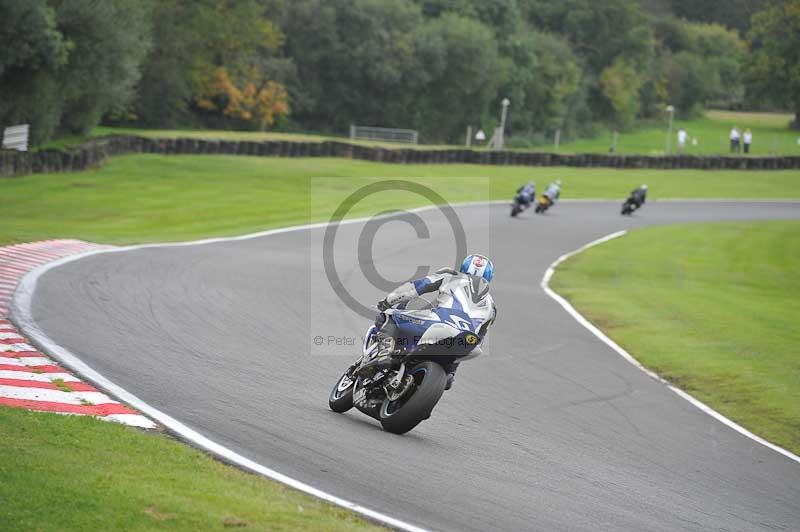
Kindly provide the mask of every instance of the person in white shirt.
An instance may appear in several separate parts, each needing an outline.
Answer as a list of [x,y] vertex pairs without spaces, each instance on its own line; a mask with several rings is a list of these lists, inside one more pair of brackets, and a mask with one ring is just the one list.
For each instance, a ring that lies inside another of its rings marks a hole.
[[686,142],[688,138],[688,133],[684,128],[680,128],[677,133],[677,144],[678,152],[680,153],[684,152],[686,146]]
[[749,153],[750,146],[752,141],[752,133],[749,128],[744,131],[742,136],[743,146],[743,150],[745,154]]
[[734,126],[730,133],[730,149],[731,153],[738,153],[739,150],[740,134],[738,127]]

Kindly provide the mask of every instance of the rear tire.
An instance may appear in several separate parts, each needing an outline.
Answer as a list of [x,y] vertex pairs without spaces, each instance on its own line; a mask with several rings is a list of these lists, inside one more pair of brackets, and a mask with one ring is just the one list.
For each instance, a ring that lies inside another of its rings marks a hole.
[[397,434],[402,434],[408,432],[424,420],[428,418],[444,392],[447,381],[447,376],[443,368],[437,363],[429,361],[425,361],[409,369],[409,374],[414,377],[416,387],[410,397],[393,402],[385,399],[380,410],[380,420],[384,430]]
[[[334,412],[343,413],[349,410],[353,407],[353,392],[355,381],[350,379],[350,377],[345,373],[339,379],[331,392],[329,399],[329,406]],[[349,385],[346,384],[349,380]]]

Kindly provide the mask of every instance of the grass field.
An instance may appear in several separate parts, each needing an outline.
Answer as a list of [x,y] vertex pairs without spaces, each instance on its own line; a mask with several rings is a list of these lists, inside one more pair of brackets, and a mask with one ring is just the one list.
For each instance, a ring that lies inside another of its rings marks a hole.
[[162,435],[144,433],[127,427],[90,418],[37,413],[0,407],[0,529],[5,531],[52,530],[100,531],[111,530],[265,530],[276,531],[299,530],[335,531],[379,530],[350,513],[261,478],[222,464],[209,456]]
[[[755,113],[708,111],[705,116],[690,120],[676,119],[673,124],[672,151],[677,150],[675,133],[679,127],[685,127],[690,138],[697,137],[697,146],[688,143],[685,153],[697,155],[702,154],[729,154],[729,132],[733,126],[738,126],[742,132],[746,128],[750,128],[753,134],[752,155],[769,155],[773,153],[788,155],[800,155],[800,131],[788,129],[787,125],[794,115],[771,113]],[[644,128],[628,133],[621,133],[618,138],[617,153],[663,154],[666,148],[667,124],[665,119],[663,126]],[[561,145],[560,152],[607,152],[612,144],[612,132],[607,132],[590,139],[583,139]],[[547,150],[553,149],[551,144]]]
[[800,453],[800,337],[800,276],[797,268],[800,255],[800,222],[733,223],[662,227],[640,230],[593,248],[573,258],[560,267],[551,285],[581,312],[650,369],[757,434],[796,453]]
[[[132,243],[181,240],[236,234],[326,219],[355,185],[384,178],[407,178],[429,185],[451,201],[509,199],[520,184],[534,178],[541,189],[550,179],[563,179],[563,198],[622,198],[633,188],[646,181],[652,198],[800,198],[800,171],[762,171],[638,170],[508,167],[468,165],[393,165],[341,159],[292,159],[228,156],[180,156],[134,155],[112,158],[100,169],[70,174],[48,174],[0,179],[0,197],[4,198],[0,220],[0,245],[62,236],[105,243]],[[415,206],[425,201],[414,195],[398,194],[359,204],[351,214],[375,213],[386,208]],[[489,178],[489,188],[479,178]]]

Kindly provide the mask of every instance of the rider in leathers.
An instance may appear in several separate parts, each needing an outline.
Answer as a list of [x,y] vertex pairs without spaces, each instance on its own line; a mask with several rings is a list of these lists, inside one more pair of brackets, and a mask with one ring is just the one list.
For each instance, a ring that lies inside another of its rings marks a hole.
[[648,187],[645,183],[639,187],[631,192],[628,201],[632,202],[636,207],[637,209],[642,207],[646,200],[646,196]]
[[[454,308],[462,311],[469,316],[476,333],[483,340],[496,316],[496,309],[493,299],[489,293],[489,283],[493,276],[493,263],[487,258],[481,255],[470,255],[463,261],[460,271],[444,268],[424,278],[405,283],[392,292],[383,300],[378,303],[378,308],[382,311],[399,304],[404,303],[419,295],[438,291],[438,296],[434,304],[435,308]],[[456,370],[459,362],[455,362],[444,368],[448,375],[447,385],[445,389],[450,389],[453,383]],[[430,328],[422,337],[418,343],[434,343],[439,340],[434,333],[429,335]],[[381,326],[386,322],[386,315],[381,313],[376,320],[376,325]],[[471,358],[481,353],[479,345],[466,357],[460,359]]]
[[525,185],[520,187],[516,192],[519,196],[520,195],[526,208],[530,207],[531,203],[535,198],[536,194],[535,181],[530,181]]
[[547,197],[551,202],[551,203],[555,203],[560,196],[561,184],[561,180],[557,180],[553,183],[550,183],[544,192],[543,195]]

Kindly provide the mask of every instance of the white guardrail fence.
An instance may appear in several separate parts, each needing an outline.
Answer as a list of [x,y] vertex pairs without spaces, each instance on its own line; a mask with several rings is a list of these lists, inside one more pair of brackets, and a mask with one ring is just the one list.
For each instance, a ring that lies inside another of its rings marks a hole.
[[19,125],[7,127],[3,132],[2,141],[2,149],[12,149],[20,151],[28,151],[29,124],[22,124],[24,125]]
[[353,141],[357,139],[418,144],[418,132],[415,130],[377,127],[350,125],[350,137]]

